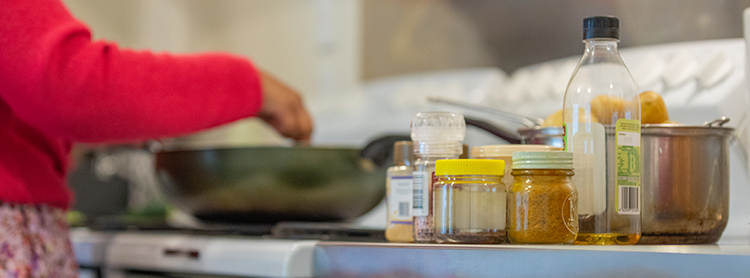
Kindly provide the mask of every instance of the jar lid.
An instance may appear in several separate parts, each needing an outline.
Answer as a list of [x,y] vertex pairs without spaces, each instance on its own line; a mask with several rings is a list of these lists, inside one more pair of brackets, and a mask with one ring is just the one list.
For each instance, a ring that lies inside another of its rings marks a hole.
[[513,160],[512,169],[566,169],[573,170],[573,152],[555,151],[547,151],[545,152],[517,152],[513,154]]
[[411,137],[412,141],[424,141],[432,143],[439,143],[443,142],[450,143],[457,143],[464,140],[466,127],[463,115],[459,113],[449,112],[422,112],[416,114],[411,121]]
[[484,175],[503,176],[504,172],[505,162],[501,160],[477,159],[450,159],[446,160],[440,160],[436,161],[435,175]]
[[542,145],[530,145],[513,144],[509,145],[491,145],[472,147],[470,157],[473,158],[504,157],[511,157],[515,152],[540,151],[561,151],[562,148],[552,146]]

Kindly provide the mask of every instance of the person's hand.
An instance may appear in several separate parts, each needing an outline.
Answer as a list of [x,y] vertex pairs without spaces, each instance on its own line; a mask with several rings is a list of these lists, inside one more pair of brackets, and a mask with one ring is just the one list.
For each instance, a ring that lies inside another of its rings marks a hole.
[[263,89],[263,103],[260,111],[257,116],[265,121],[284,136],[299,141],[306,142],[310,140],[313,127],[312,121],[307,111],[304,106],[300,95],[294,90],[288,87],[267,73],[261,71],[261,78]]

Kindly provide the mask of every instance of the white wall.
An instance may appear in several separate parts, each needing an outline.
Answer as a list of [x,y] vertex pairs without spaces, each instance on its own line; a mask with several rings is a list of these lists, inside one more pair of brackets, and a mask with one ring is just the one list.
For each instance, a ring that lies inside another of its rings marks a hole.
[[[191,0],[64,0],[73,14],[92,28],[94,38],[116,41],[123,47],[175,52],[226,51],[249,57],[260,67],[278,77],[300,91],[307,98],[344,94],[361,82],[360,28],[361,6],[360,0]],[[230,131],[217,132],[202,139],[231,137],[233,141],[249,143],[277,143],[280,138],[261,124],[256,123]]]

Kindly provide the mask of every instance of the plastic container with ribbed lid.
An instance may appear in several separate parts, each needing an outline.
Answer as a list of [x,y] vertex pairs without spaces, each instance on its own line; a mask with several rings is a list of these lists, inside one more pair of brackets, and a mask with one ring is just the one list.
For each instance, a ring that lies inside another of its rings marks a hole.
[[411,138],[414,143],[415,153],[418,155],[461,155],[463,150],[461,142],[464,140],[466,127],[463,115],[459,113],[449,112],[421,112],[414,116],[411,123]]
[[421,243],[434,242],[432,186],[435,181],[435,161],[443,159],[457,159],[463,152],[462,141],[465,135],[465,121],[462,114],[451,112],[423,112],[415,115],[411,123],[411,138],[414,144],[414,151],[417,158],[414,165],[413,179],[414,187],[412,210],[413,216],[414,241]]
[[394,144],[394,166],[388,168],[387,172],[386,187],[386,204],[387,212],[386,217],[387,223],[385,231],[385,236],[388,241],[395,242],[413,242],[412,210],[413,194],[413,181],[412,174],[415,157],[413,151],[413,145],[411,141],[399,141]]

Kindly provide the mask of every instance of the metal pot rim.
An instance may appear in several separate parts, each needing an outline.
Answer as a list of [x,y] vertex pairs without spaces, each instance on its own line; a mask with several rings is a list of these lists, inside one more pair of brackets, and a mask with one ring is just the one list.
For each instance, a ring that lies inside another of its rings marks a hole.
[[727,127],[723,127],[699,125],[662,124],[647,124],[641,126],[641,133],[644,135],[719,135],[726,136],[731,135],[735,128]]
[[[698,125],[666,124],[645,124],[641,126],[641,133],[644,135],[730,135],[735,129],[731,127],[725,127]],[[521,135],[526,138],[544,138],[552,136],[560,136],[564,134],[562,128],[563,127],[530,127],[528,128],[521,128],[518,130]],[[614,127],[609,124],[606,128],[607,132],[614,132]]]

